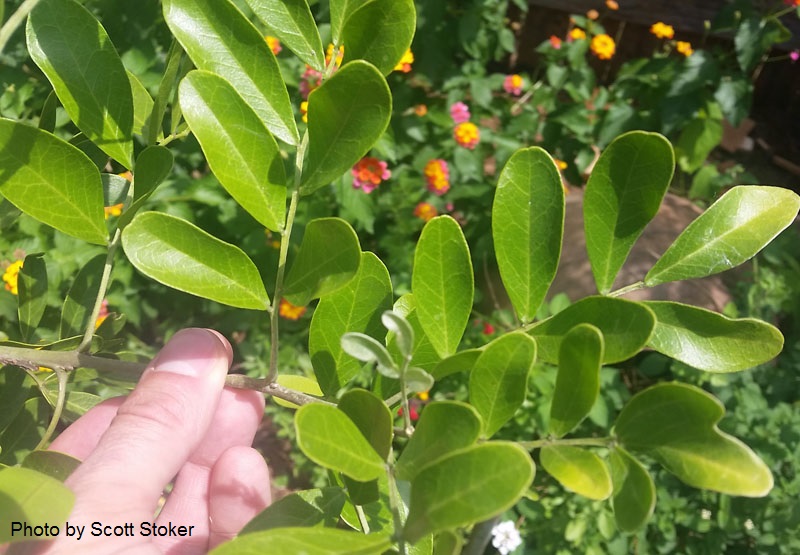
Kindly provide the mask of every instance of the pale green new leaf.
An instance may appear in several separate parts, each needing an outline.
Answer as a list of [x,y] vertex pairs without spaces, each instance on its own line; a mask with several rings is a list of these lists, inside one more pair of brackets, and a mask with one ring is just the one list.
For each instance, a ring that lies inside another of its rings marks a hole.
[[516,412],[522,404],[527,393],[527,379],[536,358],[536,342],[529,336],[523,333],[509,333],[495,340],[484,348],[469,376],[469,403],[474,406],[481,416],[484,423],[484,435],[491,438]]
[[375,337],[382,337],[383,331],[379,315],[391,307],[392,287],[388,272],[383,264],[373,253],[361,253],[361,260],[358,271],[353,279],[341,289],[322,298],[315,309],[309,332],[309,352],[316,377],[322,390],[328,395],[333,395],[359,372],[362,364],[344,352],[339,341],[346,332],[360,332]]
[[655,313],[656,325],[648,345],[653,349],[696,368],[711,372],[733,372],[748,369],[771,360],[781,352],[784,341],[781,332],[770,324],[753,318],[731,319],[715,312],[680,303],[663,301],[651,301],[643,303]]
[[647,224],[656,214],[672,178],[675,162],[673,150],[668,140],[659,134],[639,131],[632,131],[616,138],[603,152],[596,164],[586,186],[584,200],[584,222],[587,250],[598,289],[603,295],[610,290],[618,272],[624,263],[631,249]]
[[379,342],[373,338],[363,333],[349,332],[342,336],[341,341],[341,345],[344,352],[360,361],[369,363],[376,362],[380,371],[388,377],[395,378],[400,376],[391,357],[385,347]]
[[738,186],[730,190],[687,227],[661,257],[645,277],[645,284],[651,286],[671,281],[703,277],[721,272],[739,265],[754,256],[784,229],[793,222],[800,209],[800,196],[786,188],[760,186]]
[[647,453],[688,485],[734,495],[753,497],[763,497],[773,488],[773,478],[769,468],[751,449],[737,439],[719,430],[717,424],[724,415],[724,407],[715,397],[695,386],[678,383],[662,383],[640,392],[629,401],[618,417],[614,429],[619,442],[627,449]]
[[285,284],[284,295],[293,305],[304,306],[312,300],[332,293],[345,286],[356,275],[361,261],[361,251],[357,235],[348,222],[338,218],[317,218],[307,224],[299,251],[289,270]]
[[434,380],[433,376],[423,369],[418,367],[409,367],[406,371],[402,379],[405,381],[407,390],[412,393],[420,393],[429,391],[434,386]]
[[179,290],[231,306],[265,311],[270,303],[257,268],[247,255],[237,247],[217,239],[189,222],[169,215],[152,212],[139,213],[122,233],[122,245],[129,260],[142,273],[161,283]]
[[357,60],[344,65],[329,79],[311,93],[308,102],[308,148],[300,188],[301,194],[309,194],[339,178],[365,155],[381,136],[389,123],[392,109],[391,94],[384,77],[375,67],[364,61]]
[[241,535],[280,527],[305,528],[317,526],[335,527],[338,522],[340,513],[344,505],[346,497],[342,489],[338,487],[325,487],[327,488],[305,490],[294,492],[276,501],[248,522],[238,535]]
[[249,106],[255,111],[272,134],[286,143],[294,145],[299,141],[294,115],[286,88],[276,59],[262,35],[250,21],[228,0],[163,0],[164,18],[170,29],[198,69],[207,70],[220,76],[229,82]]
[[379,555],[388,549],[392,542],[387,534],[378,533],[366,535],[360,533],[330,528],[308,528],[292,527],[290,528],[274,528],[269,530],[240,535],[233,540],[222,544],[210,552],[210,555],[262,555],[266,553],[273,553],[283,555]]
[[342,32],[341,41],[344,46],[344,62],[361,58],[371,63],[385,75],[391,73],[411,44],[416,28],[416,13],[413,0],[370,0],[354,11],[347,21]]
[[564,191],[559,171],[549,154],[538,146],[517,151],[508,161],[500,174],[492,208],[492,235],[501,278],[517,315],[524,324],[533,320],[555,276],[561,252],[565,210]]
[[59,526],[67,519],[74,504],[74,494],[57,479],[27,468],[13,467],[0,470],[0,511],[6,524],[0,528],[0,543],[31,540],[21,533],[11,534],[11,522],[23,522],[32,527],[46,525]]
[[57,138],[45,131],[17,122],[0,119],[0,194],[26,214],[64,233],[93,244],[105,245],[108,234],[104,220],[102,182],[99,171],[88,157],[77,148]]
[[291,50],[304,62],[321,73],[324,69],[324,53],[319,32],[306,0],[246,0],[248,5],[259,19]]
[[552,445],[541,448],[540,459],[541,466],[563,486],[567,489],[590,499],[597,500],[604,500],[612,494],[612,484],[610,472],[604,461],[592,452],[578,447],[561,445]]
[[384,473],[384,461],[370,444],[350,418],[344,412],[333,406],[314,403],[302,406],[296,413],[295,420],[298,446],[309,459],[327,468],[338,471],[355,480],[364,482],[376,479]]
[[[301,375],[289,374],[284,373],[277,376],[276,381],[279,385],[319,398],[324,396],[324,395],[317,381],[313,378]],[[295,404],[273,396],[273,401],[278,405],[293,409],[300,408]]]
[[[411,364],[430,372],[440,360],[439,356],[421,326],[417,312],[415,300],[413,294],[407,293],[399,298],[394,304],[393,311],[406,320],[412,328],[414,340],[412,351]],[[395,334],[389,334],[387,338],[387,347],[390,353],[398,360],[405,355],[400,351]]]
[[33,60],[47,76],[67,113],[78,128],[107,154],[128,168],[132,168],[133,156],[132,134],[134,114],[131,88],[128,76],[120,58],[104,29],[88,10],[73,0],[41,0],[30,14],[26,30],[28,49]]
[[499,514],[514,505],[528,489],[534,477],[535,467],[527,452],[515,444],[506,442],[489,442],[466,448],[447,455],[419,471],[412,481],[409,512],[403,536],[412,543],[432,532],[463,526],[484,520]]
[[415,251],[412,286],[416,310],[422,328],[439,356],[444,357],[454,354],[460,342],[471,313],[474,293],[474,282],[472,265],[468,246],[458,222],[448,216],[439,216],[429,221],[424,227]]
[[245,102],[229,82],[208,71],[193,70],[180,83],[179,96],[183,114],[202,148],[211,169],[224,187],[238,203],[260,223],[270,230],[279,231],[283,230],[286,211],[286,174],[278,145],[259,117]]
[[634,532],[643,527],[654,511],[656,499],[656,491],[654,482],[644,466],[621,447],[617,446],[610,451],[610,458],[613,487],[612,505],[617,526],[623,532]]
[[381,320],[383,324],[389,331],[393,333],[399,349],[404,357],[412,357],[415,337],[413,328],[409,322],[399,313],[392,311],[386,311],[381,315]]
[[600,374],[604,351],[603,336],[599,329],[589,324],[579,324],[567,333],[560,346],[557,378],[551,408],[549,425],[551,433],[560,438],[575,428],[589,413],[599,394]]

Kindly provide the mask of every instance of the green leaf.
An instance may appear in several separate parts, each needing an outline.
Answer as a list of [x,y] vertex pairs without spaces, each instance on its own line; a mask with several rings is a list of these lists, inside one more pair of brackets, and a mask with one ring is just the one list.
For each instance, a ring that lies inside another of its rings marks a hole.
[[340,36],[345,26],[346,22],[349,18],[356,10],[370,0],[331,0],[330,4],[331,26],[333,42],[336,44],[341,44]]
[[[407,293],[399,298],[394,305],[393,310],[408,322],[414,333],[414,341],[412,352],[411,364],[430,372],[438,362],[440,358],[421,326],[416,308],[416,303],[413,294]],[[400,350],[395,336],[390,334],[387,341],[387,348],[396,360],[404,356]]]
[[411,482],[421,469],[454,451],[473,445],[479,437],[482,426],[480,416],[476,410],[468,404],[455,401],[439,401],[428,404],[422,412],[416,426],[414,433],[403,450],[395,469],[398,479]]
[[348,332],[360,332],[375,337],[382,337],[383,329],[380,323],[380,315],[391,306],[392,288],[388,272],[383,264],[373,253],[361,253],[361,261],[355,277],[343,288],[322,298],[315,309],[309,332],[309,352],[316,377],[323,392],[332,396],[358,373],[362,365],[344,352],[341,346],[341,337]]
[[25,401],[22,410],[18,412],[14,419],[6,428],[0,437],[0,463],[10,465],[18,464],[36,447],[43,436],[47,425],[50,419],[50,409],[45,400],[40,397],[33,397]]
[[[62,415],[62,420],[68,423],[74,422],[95,406],[103,401],[103,398],[94,394],[82,391],[68,391],[66,397]],[[56,381],[49,381],[42,390],[43,395],[49,404],[54,407],[57,401],[58,393],[58,386]]]
[[[322,397],[323,393],[317,381],[311,378],[304,376],[289,374],[279,374],[276,380],[278,384],[315,397]],[[300,408],[295,404],[273,396],[273,401],[278,405],[293,409]]]
[[720,143],[723,137],[723,128],[722,119],[704,115],[703,117],[697,117],[684,126],[675,146],[675,150],[678,162],[682,170],[687,173],[694,173],[704,164],[710,154]]
[[526,451],[513,443],[501,442],[489,442],[454,452],[423,468],[412,481],[410,506],[404,536],[412,544],[429,533],[466,525],[491,518],[514,505],[530,486],[536,469]]
[[604,500],[612,494],[612,481],[608,468],[601,458],[589,451],[578,447],[568,446],[551,445],[541,448],[540,459],[541,466],[563,486],[567,489],[590,499],[597,500]]
[[347,285],[357,273],[361,258],[361,251],[357,235],[348,222],[338,218],[317,218],[307,224],[299,252],[290,269],[285,284],[284,295],[293,305],[304,306],[312,300],[332,293]]
[[423,369],[418,367],[409,367],[406,371],[402,379],[405,381],[408,391],[412,393],[419,393],[428,391],[434,386],[434,378],[427,372]]
[[38,125],[38,128],[48,132],[53,133],[55,129],[56,121],[56,111],[59,104],[58,98],[54,91],[51,91],[47,97],[43,105]]
[[415,338],[414,331],[410,323],[401,315],[393,311],[386,311],[381,315],[381,320],[383,324],[389,331],[393,333],[400,351],[403,357],[410,358],[413,353],[414,342]]
[[48,288],[47,271],[43,253],[37,253],[26,256],[18,276],[18,312],[20,328],[24,340],[30,340],[34,334],[47,306],[47,292]]
[[176,217],[154,212],[145,212],[137,215],[122,233],[122,243],[127,257],[140,272],[157,281],[175,289],[232,306],[265,311],[270,303],[259,273],[253,262],[236,246],[223,242],[190,223]]
[[351,419],[376,452],[385,460],[389,458],[393,434],[393,420],[390,410],[383,401],[372,393],[364,390],[356,389],[349,391],[342,396],[337,406],[343,412]]
[[274,528],[266,531],[251,533],[239,536],[233,540],[222,544],[210,552],[210,555],[260,555],[266,553],[279,553],[283,555],[379,555],[388,549],[392,542],[387,534],[364,534],[330,528]]
[[276,137],[289,144],[296,145],[299,139],[291,103],[277,61],[262,35],[229,0],[163,0],[164,18],[173,34],[183,47],[198,69],[210,71],[227,80],[261,119],[266,126]]
[[36,471],[51,477],[63,483],[81,463],[81,461],[69,455],[60,452],[47,450],[37,450],[32,452],[22,461],[22,467]]
[[129,71],[127,73],[132,93],[133,111],[133,120],[132,133],[139,135],[146,138],[148,135],[148,127],[153,110],[154,102],[149,92],[134,74]]
[[392,108],[391,93],[383,76],[375,67],[366,62],[357,60],[344,65],[330,78],[310,94],[308,109],[308,131],[309,143],[300,188],[301,194],[309,194],[340,177],[364,156],[381,136],[389,124]]
[[33,384],[32,380],[22,369],[12,366],[0,366],[0,437],[12,421],[19,415],[25,404],[29,389],[26,380]]
[[258,116],[226,80],[210,72],[196,70],[190,72],[181,83],[179,91],[181,109],[190,127],[200,143],[210,167],[223,186],[240,205],[260,223],[270,230],[279,231],[283,229],[286,212],[286,175],[278,145]]
[[298,446],[308,458],[320,465],[338,471],[355,480],[364,482],[376,479],[384,473],[384,463],[381,457],[373,448],[354,423],[344,412],[333,406],[318,404],[308,404],[297,410],[295,417]]
[[471,371],[479,357],[482,351],[481,349],[468,349],[457,353],[439,362],[434,368],[431,373],[435,380],[439,380],[454,373],[467,372]]
[[603,363],[608,364],[626,360],[639,352],[649,341],[655,325],[655,316],[650,309],[638,303],[617,298],[593,296],[581,300],[553,316],[529,328],[528,332],[537,341],[539,358],[548,363],[557,364],[563,337],[574,327],[580,324],[590,324],[598,328],[603,337],[604,345]]
[[662,383],[649,388],[634,396],[623,409],[618,417],[614,428],[619,442],[627,449],[646,453],[655,459],[670,472],[689,485],[732,495],[764,497],[773,487],[773,477],[768,467],[752,450],[737,439],[719,430],[717,424],[724,415],[724,407],[715,397],[695,386],[677,383]]
[[645,276],[645,285],[652,286],[665,282],[709,276],[737,266],[755,255],[794,220],[800,208],[800,196],[788,189],[762,186],[737,186],[727,192],[685,229]]
[[100,254],[87,261],[75,278],[65,300],[62,311],[59,335],[61,339],[83,334],[89,324],[89,320],[98,294],[103,270],[105,265],[106,255]]
[[0,119],[0,194],[22,211],[34,218],[64,233],[93,244],[105,245],[108,234],[104,220],[102,186],[99,172],[90,159],[78,149],[46,132],[18,122]]
[[83,6],[72,0],[41,0],[29,16],[26,30],[28,49],[33,60],[47,76],[67,113],[79,129],[107,154],[128,168],[132,168],[133,156],[132,130],[134,110],[130,82],[121,60],[103,27]]
[[171,172],[174,160],[171,152],[165,147],[155,145],[146,148],[140,153],[135,162],[134,202],[124,211],[117,222],[118,229],[124,229],[143,206],[161,182],[168,177]]
[[373,362],[377,363],[377,368],[380,373],[390,378],[399,378],[400,374],[394,362],[385,347],[379,342],[366,334],[351,332],[342,336],[341,341],[341,346],[344,352],[360,361],[369,363]]
[[31,540],[29,536],[24,536],[20,531],[12,535],[12,522],[23,522],[31,527],[48,525],[59,526],[68,518],[74,503],[74,494],[58,480],[36,471],[26,468],[13,467],[0,470],[0,512],[6,522],[5,526],[0,527],[0,543]]
[[643,527],[654,511],[656,499],[656,490],[652,479],[643,465],[622,448],[618,446],[610,451],[610,458],[613,487],[612,505],[617,526],[623,532],[632,533]]
[[781,352],[784,340],[780,331],[770,324],[753,318],[731,319],[715,312],[675,302],[650,301],[643,303],[655,313],[656,325],[648,346],[661,353],[699,369],[711,372],[733,372],[748,369],[771,360]]
[[536,358],[536,342],[529,336],[522,333],[509,333],[495,340],[484,348],[469,376],[469,396],[470,402],[481,416],[484,423],[484,435],[491,438],[516,412],[522,404],[527,393],[527,379]]
[[550,414],[549,431],[557,437],[561,437],[575,428],[589,413],[599,394],[600,374],[604,351],[603,336],[599,329],[589,324],[579,324],[570,330],[564,337],[559,350],[559,366]]
[[344,46],[344,62],[361,58],[371,63],[384,75],[391,73],[411,44],[416,27],[416,13],[413,0],[372,0],[359,7],[347,20],[342,31],[341,41]]
[[273,503],[246,524],[239,534],[239,536],[268,529],[298,527],[306,528],[317,526],[335,527],[338,522],[340,513],[344,505],[346,497],[341,488],[335,487],[305,490],[292,493]]
[[440,357],[447,357],[455,352],[464,332],[472,309],[474,290],[473,270],[468,246],[458,222],[448,216],[440,216],[430,220],[424,227],[415,251],[412,285],[417,314],[423,330]]
[[559,170],[547,152],[537,146],[517,151],[508,161],[500,174],[492,208],[492,235],[501,278],[517,315],[524,324],[533,320],[555,276],[561,252],[565,210],[564,191]]
[[618,272],[624,263],[632,247],[649,221],[655,216],[671,181],[675,165],[674,154],[669,141],[659,134],[634,131],[619,136],[605,149],[597,162],[587,183],[584,198],[584,222],[587,250],[598,289],[603,295],[610,291]]
[[738,26],[734,41],[737,60],[743,72],[750,74],[756,67],[764,55],[776,44],[791,39],[792,33],[775,17],[762,17],[758,15],[752,15],[746,19]]
[[246,0],[248,5],[259,19],[291,50],[304,62],[320,72],[324,71],[324,53],[319,32],[306,0]]

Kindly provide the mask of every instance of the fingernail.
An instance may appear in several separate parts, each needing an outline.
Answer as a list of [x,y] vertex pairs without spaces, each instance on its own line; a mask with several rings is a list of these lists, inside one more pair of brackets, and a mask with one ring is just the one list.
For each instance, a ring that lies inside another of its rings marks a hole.
[[167,372],[195,377],[201,376],[220,367],[227,373],[228,360],[226,349],[218,335],[209,330],[198,328],[190,328],[178,332],[172,337],[156,357],[153,362],[153,372]]

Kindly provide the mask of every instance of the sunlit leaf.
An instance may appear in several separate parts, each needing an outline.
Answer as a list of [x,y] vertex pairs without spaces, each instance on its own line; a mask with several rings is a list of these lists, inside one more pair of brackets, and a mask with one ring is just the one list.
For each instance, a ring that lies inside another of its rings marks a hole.
[[567,489],[590,499],[601,500],[608,498],[612,492],[612,483],[609,469],[600,457],[590,451],[578,447],[562,445],[551,445],[542,448],[540,454],[540,463],[545,470]]
[[261,555],[265,553],[279,553],[283,555],[379,555],[390,547],[391,541],[388,535],[376,533],[367,535],[359,533],[329,528],[274,528],[269,530],[241,535],[231,541],[222,544],[210,552],[210,555]]
[[612,504],[614,511],[615,520],[619,529],[624,532],[634,532],[643,527],[654,511],[656,499],[656,492],[654,482],[643,465],[622,448],[618,446],[610,451],[610,459],[612,475],[613,491]]
[[46,297],[48,288],[46,265],[43,258],[43,252],[26,255],[18,276],[18,311],[20,327],[23,338],[31,339],[44,313],[47,303]]
[[259,19],[291,50],[304,62],[321,73],[324,69],[324,54],[319,32],[306,0],[246,0],[248,5]]
[[372,0],[365,3],[351,14],[343,28],[341,40],[345,47],[344,54],[344,63],[356,59],[362,59],[371,63],[386,76],[392,71],[410,46],[416,27],[416,13],[413,0]]
[[88,326],[90,316],[97,298],[106,257],[105,255],[99,254],[91,259],[84,265],[76,276],[69,290],[62,309],[59,337],[64,338],[83,334]]
[[346,497],[341,488],[335,487],[305,490],[292,493],[274,502],[245,525],[239,535],[276,528],[302,527],[304,528],[316,526],[334,527],[338,522],[340,513],[345,502]]
[[2,514],[6,524],[0,528],[0,543],[24,541],[32,539],[18,531],[12,535],[12,522],[23,523],[32,527],[40,527],[45,525],[58,526],[67,520],[74,503],[74,495],[69,489],[56,479],[31,469],[18,467],[0,469],[0,514]]

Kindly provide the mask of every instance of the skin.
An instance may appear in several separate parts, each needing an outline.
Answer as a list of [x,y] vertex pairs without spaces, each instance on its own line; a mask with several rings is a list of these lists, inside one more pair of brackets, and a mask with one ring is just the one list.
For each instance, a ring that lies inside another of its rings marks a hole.
[[[68,428],[49,447],[84,461],[65,482],[77,497],[68,523],[86,527],[81,540],[66,536],[63,526],[58,538],[50,543],[34,542],[15,545],[8,553],[153,554],[200,554],[229,539],[271,502],[269,474],[264,458],[250,446],[264,411],[264,398],[259,392],[223,388],[232,357],[231,346],[219,333],[204,329],[188,329],[178,332],[158,354],[128,397],[111,399],[95,407]],[[145,537],[141,534],[141,522],[193,526],[191,536]],[[93,522],[114,526],[132,523],[133,537],[91,536]],[[171,482],[175,484],[158,516],[154,518],[164,488]]]

